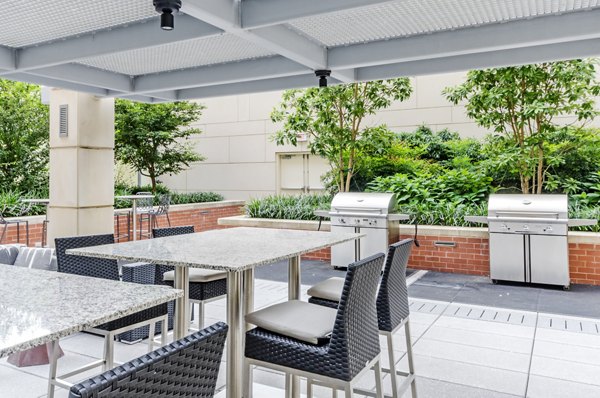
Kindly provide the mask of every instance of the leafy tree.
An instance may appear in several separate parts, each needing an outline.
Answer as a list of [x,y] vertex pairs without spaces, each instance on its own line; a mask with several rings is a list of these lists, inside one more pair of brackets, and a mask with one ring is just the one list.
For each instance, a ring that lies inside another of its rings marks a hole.
[[49,127],[48,107],[41,103],[39,86],[5,80],[0,80],[0,181],[2,181],[2,192],[11,190],[20,192],[47,191],[48,183],[48,169],[49,151],[48,147]]
[[352,177],[360,166],[361,157],[368,155],[384,154],[391,145],[394,135],[384,126],[363,126],[366,117],[390,106],[393,101],[408,99],[411,93],[410,81],[405,78],[358,83],[302,90],[289,90],[283,93],[282,101],[270,115],[273,122],[283,122],[283,128],[273,136],[278,146],[287,143],[297,145],[298,134],[306,133],[309,137],[309,148],[311,152],[328,160],[338,189],[341,193],[350,189]]
[[115,104],[116,131],[115,140],[115,150],[116,158],[124,163],[131,165],[135,170],[150,178],[153,192],[156,191],[158,177],[162,175],[179,173],[192,162],[205,159],[196,153],[192,144],[186,141],[191,135],[200,134],[200,129],[188,127],[200,118],[203,105],[191,102],[181,102],[158,104],[151,104],[139,103],[123,100],[117,100]]
[[574,60],[567,61],[473,71],[468,73],[466,82],[458,86],[444,89],[444,94],[452,103],[457,104],[462,101],[466,101],[467,114],[483,127],[492,129],[504,138],[495,142],[498,146],[498,163],[512,166],[514,172],[518,173],[521,191],[525,193],[542,193],[548,170],[564,161],[561,157],[559,152],[550,150],[550,140],[560,128],[554,120],[559,116],[574,115],[581,124],[594,118],[598,113],[595,109],[594,96],[600,95],[600,86],[595,80],[595,63],[590,60]]

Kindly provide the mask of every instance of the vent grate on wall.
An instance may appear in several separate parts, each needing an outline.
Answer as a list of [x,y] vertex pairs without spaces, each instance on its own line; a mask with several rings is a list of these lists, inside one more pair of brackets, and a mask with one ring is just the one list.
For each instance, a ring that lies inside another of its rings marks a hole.
[[68,136],[68,105],[60,105],[59,110],[59,135],[60,137],[64,137]]

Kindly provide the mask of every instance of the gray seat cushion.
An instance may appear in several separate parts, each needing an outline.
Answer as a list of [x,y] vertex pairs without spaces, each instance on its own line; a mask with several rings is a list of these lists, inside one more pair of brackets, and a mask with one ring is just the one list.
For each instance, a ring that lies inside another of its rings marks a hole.
[[[189,271],[189,282],[209,282],[217,280],[224,279],[227,277],[227,273],[223,271],[207,270],[206,269],[190,268]],[[169,271],[163,274],[163,281],[174,281],[174,271]]]
[[3,245],[5,246],[0,246],[0,263],[2,264],[13,265],[16,259],[19,252],[19,246],[11,245]]
[[332,277],[315,285],[308,289],[307,293],[309,296],[326,300],[335,301],[340,302],[342,293],[345,280],[342,278],[336,277]]
[[337,313],[337,310],[297,300],[293,300],[273,305],[246,315],[245,321],[263,329],[312,344],[318,344],[322,343],[324,339],[328,339],[333,329]]
[[53,261],[54,249],[44,248],[38,248],[20,247],[18,255],[14,263],[15,266],[18,266],[36,269],[49,270],[57,270]]

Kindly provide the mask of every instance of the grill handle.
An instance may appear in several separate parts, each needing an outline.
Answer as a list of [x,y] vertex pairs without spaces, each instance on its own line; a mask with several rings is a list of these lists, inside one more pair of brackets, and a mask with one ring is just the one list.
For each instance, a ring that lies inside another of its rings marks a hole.
[[521,219],[528,218],[544,218],[553,217],[558,220],[560,213],[556,212],[514,212],[500,211],[496,211],[496,217],[517,218]]
[[352,207],[336,206],[333,208],[337,211],[343,211],[356,212],[357,210],[369,212],[375,212],[380,214],[384,214],[381,208],[376,208],[356,207]]
[[527,222],[541,223],[560,224],[567,224],[568,220],[566,219],[560,219],[558,218],[554,219],[535,217],[489,217],[488,220],[491,221],[504,221]]

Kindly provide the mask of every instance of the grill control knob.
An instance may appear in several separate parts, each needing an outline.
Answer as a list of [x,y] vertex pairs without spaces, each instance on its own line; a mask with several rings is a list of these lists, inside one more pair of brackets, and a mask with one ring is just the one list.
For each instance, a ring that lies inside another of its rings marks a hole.
[[355,223],[358,224],[360,224],[360,219],[355,219]]
[[339,221],[341,224],[346,224],[346,220],[342,218],[340,218]]
[[528,230],[529,228],[529,226],[527,225],[523,225],[522,229],[523,227],[523,230]]
[[377,220],[372,220],[370,223],[370,225],[377,225]]

